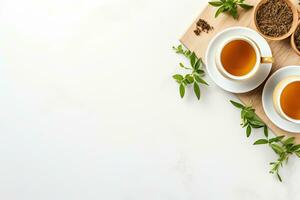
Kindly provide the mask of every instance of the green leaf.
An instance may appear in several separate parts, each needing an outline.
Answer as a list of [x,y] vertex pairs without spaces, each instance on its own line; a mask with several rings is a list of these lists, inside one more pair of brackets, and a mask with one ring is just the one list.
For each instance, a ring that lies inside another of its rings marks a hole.
[[190,50],[186,50],[184,53],[184,55],[188,58],[190,58],[191,54],[192,54]]
[[176,80],[181,81],[183,80],[183,76],[179,74],[175,74],[174,76],[173,74],[173,78]]
[[197,69],[196,72],[200,77],[202,74],[202,77],[205,73],[205,71],[200,69]]
[[241,117],[243,120],[247,118],[246,117],[247,111],[244,109],[242,109],[241,113]]
[[180,83],[179,90],[181,98],[183,98],[185,93],[185,87],[182,83],[181,85]]
[[231,104],[240,109],[244,109],[245,107],[245,106],[232,100],[230,100]]
[[289,156],[287,156],[285,160],[285,163],[284,162],[284,161],[281,162],[281,166],[282,168],[284,164],[286,164],[287,165],[289,160]]
[[237,5],[239,5],[239,6],[246,10],[248,10],[252,8],[253,8],[253,6],[248,4],[241,3]]
[[231,15],[232,15],[234,19],[237,19],[238,17],[237,8],[234,8],[234,7],[229,10],[229,11]]
[[221,7],[217,10],[215,14],[215,18],[217,18],[223,11],[224,13],[225,7],[223,6]]
[[[252,124],[258,126],[262,127],[266,125],[261,121],[260,117],[259,119],[255,113],[255,110],[253,111],[248,112],[247,116],[248,118],[252,118],[251,121]],[[251,117],[249,116],[250,112],[252,114]]]
[[183,52],[183,50],[182,45],[178,45],[177,47],[173,46],[173,50],[177,52],[175,53],[182,54]]
[[283,141],[283,142],[285,145],[292,144],[294,143],[295,137],[289,137],[289,138]]
[[218,1],[215,1],[209,2],[210,5],[215,7],[219,7],[215,14],[215,17],[218,17],[220,13],[226,12],[230,12],[228,13],[233,16],[234,19],[237,19],[238,17],[238,11],[237,6],[239,6],[244,9],[247,10],[251,9],[253,6],[248,4],[242,3],[245,1],[243,0],[222,0]]
[[280,173],[276,173],[277,176],[280,182],[282,182],[282,179],[280,175],[278,174]]
[[189,50],[184,50],[182,45],[178,45],[178,47],[174,47],[173,45],[173,50],[176,51],[177,54],[181,54],[188,58],[190,57],[191,53]]
[[208,3],[211,4],[209,5],[216,7],[218,7],[222,5],[224,3],[220,1],[213,1]]
[[208,84],[204,79],[200,78],[201,77],[196,75],[195,78],[198,83],[204,84],[208,86]]
[[280,142],[285,136],[286,135],[284,135],[280,136],[277,137]]
[[177,51],[179,46],[178,47],[172,46],[172,49],[175,51]]
[[276,144],[272,143],[274,144],[270,144],[272,149],[273,149],[275,153],[280,154],[284,152],[284,150],[280,145]]
[[194,82],[194,78],[189,74],[188,73],[185,77],[185,79],[189,82],[187,83],[191,83],[190,84]]
[[269,139],[269,143],[278,142],[282,140],[285,136],[280,136],[273,138]]
[[254,144],[254,145],[267,144],[268,142],[268,140],[266,139],[261,139],[257,140]]
[[244,128],[250,124],[247,122],[243,123],[245,124],[241,124],[242,126],[242,128]]
[[203,59],[197,59],[196,63],[195,64],[194,69],[197,70],[201,67],[202,67],[202,63],[203,65],[202,60]]
[[251,119],[248,120],[251,122],[249,122],[253,128],[257,128],[256,129],[264,127],[264,124],[261,124],[251,121]]
[[250,111],[245,109],[244,112],[244,117],[249,118],[247,119],[251,119],[251,123],[252,121],[254,125],[261,125],[259,123],[261,122],[257,121],[259,122],[255,121],[254,117],[255,115],[256,114],[252,111]]
[[248,125],[246,129],[246,135],[248,138],[251,134],[251,132],[252,130],[250,125]]
[[196,61],[197,58],[194,52],[193,52],[190,57],[190,63],[192,67],[193,68],[194,68]]
[[288,144],[284,144],[284,145],[288,152],[289,151],[290,153],[291,146],[292,148],[294,144],[292,143]]
[[267,139],[268,137],[268,128],[265,124],[264,129],[264,134]]
[[250,123],[252,128],[258,129],[264,127],[263,125],[254,125]]
[[194,85],[194,89],[195,95],[196,95],[198,100],[200,99],[200,89],[197,83],[195,81]]
[[295,151],[300,150],[300,144],[296,145],[293,145],[295,146],[291,147],[290,151],[294,152]]
[[227,11],[233,9],[235,6],[236,8],[236,3],[232,2],[234,1],[227,0],[224,4],[223,7],[224,5],[224,11]]
[[184,85],[185,86],[189,84],[187,80],[185,78],[182,82]]
[[200,80],[200,76],[198,74],[194,74],[194,79],[198,82],[202,81]]
[[201,77],[205,75],[205,72],[200,68],[202,68],[204,64],[201,58],[198,59],[195,53],[190,51],[190,50],[185,49],[181,44],[176,47],[175,46],[171,47],[176,51],[176,53],[184,55],[184,56],[190,60],[191,67],[187,67],[183,64],[179,62],[180,67],[181,67],[188,70],[193,70],[192,73],[186,74],[185,76],[179,75],[181,74],[176,74],[172,76],[176,81],[179,85],[179,91],[181,98],[183,98],[185,94],[186,86],[190,84],[196,83],[196,86],[194,86],[194,90],[196,95],[199,100],[200,96],[200,89],[198,84],[195,79],[197,78],[198,82],[201,83],[208,85]]
[[294,153],[297,155],[300,159],[300,151],[298,151]]

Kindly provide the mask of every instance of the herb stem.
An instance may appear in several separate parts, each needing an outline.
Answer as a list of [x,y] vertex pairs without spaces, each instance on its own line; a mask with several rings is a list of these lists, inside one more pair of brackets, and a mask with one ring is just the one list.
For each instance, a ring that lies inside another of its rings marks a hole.
[[290,156],[294,155],[294,154],[300,158],[300,145],[294,144],[295,137],[290,137],[284,140],[285,136],[279,136],[269,139],[268,132],[268,128],[264,122],[255,114],[255,110],[250,106],[245,106],[242,104],[232,101],[230,102],[237,108],[241,110],[241,114],[242,122],[241,126],[246,129],[247,138],[251,133],[252,128],[263,128],[264,134],[265,137],[258,140],[254,142],[254,145],[259,145],[266,144],[278,155],[278,159],[274,162],[270,163],[271,167],[270,174],[276,174],[277,178],[282,182],[282,179],[279,173],[280,166],[283,167],[284,162],[287,163]]

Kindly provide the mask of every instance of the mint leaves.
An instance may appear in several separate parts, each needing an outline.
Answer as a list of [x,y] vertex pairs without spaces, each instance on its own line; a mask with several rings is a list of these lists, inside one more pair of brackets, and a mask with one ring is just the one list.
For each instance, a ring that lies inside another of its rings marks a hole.
[[245,106],[239,103],[235,102],[231,100],[230,102],[237,108],[241,110],[241,117],[242,121],[241,125],[244,129],[246,126],[246,135],[248,138],[251,134],[253,128],[254,129],[264,128],[264,133],[267,138],[268,134],[268,130],[267,127],[262,121],[255,113],[255,109],[254,109],[250,106]]
[[234,19],[238,19],[238,10],[237,12],[238,6],[246,10],[248,10],[252,8],[254,6],[244,3],[245,0],[221,0],[219,1],[215,1],[209,2],[210,5],[216,7],[218,7],[218,9],[215,14],[215,17],[218,17],[221,13],[228,12]]
[[200,100],[201,93],[199,85],[201,84],[209,86],[208,85],[208,83],[202,78],[205,74],[203,67],[204,64],[201,58],[197,58],[196,54],[195,53],[188,50],[183,49],[183,45],[180,45],[176,47],[173,47],[173,50],[178,54],[180,54],[184,56],[189,59],[190,63],[190,66],[186,66],[182,63],[179,63],[179,67],[180,67],[186,70],[190,70],[190,73],[184,74],[186,75],[177,74],[173,75],[173,79],[179,84],[179,89],[180,97],[183,98],[185,94],[186,88],[188,85],[192,85],[193,87],[194,92],[198,100]]
[[283,167],[283,165],[288,163],[288,158],[294,154],[300,158],[300,145],[294,143],[295,138],[293,137],[289,137],[285,140],[285,136],[279,136],[270,139],[266,138],[267,139],[260,139],[255,142],[254,145],[260,145],[265,144],[270,146],[274,152],[278,155],[278,159],[274,162],[270,162],[271,168],[270,173],[272,174],[276,174],[276,175],[282,183],[282,179],[279,173],[280,167]]
[[278,136],[273,138],[269,138],[267,126],[263,122],[255,113],[255,109],[250,106],[245,106],[239,103],[235,102],[231,100],[230,102],[237,108],[241,110],[241,117],[242,121],[241,125],[244,129],[246,126],[246,133],[247,137],[249,137],[253,128],[257,129],[259,128],[263,128],[264,137],[254,142],[254,145],[267,145],[278,155],[278,159],[275,161],[270,163],[271,167],[270,174],[276,174],[277,178],[282,182],[282,179],[279,173],[280,168],[285,164],[287,164],[290,156],[295,155],[300,158],[300,144],[295,144],[295,138],[293,137]]

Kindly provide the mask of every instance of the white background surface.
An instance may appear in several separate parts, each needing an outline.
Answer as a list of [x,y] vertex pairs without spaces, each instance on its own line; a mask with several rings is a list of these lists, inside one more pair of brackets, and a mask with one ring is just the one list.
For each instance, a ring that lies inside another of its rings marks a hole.
[[254,200],[298,200],[300,196],[299,183],[300,179],[299,162],[296,158],[291,159],[288,165],[282,172],[285,183],[279,183],[276,178],[268,174],[269,167],[268,163],[276,158],[272,151],[264,146],[255,147],[251,145],[258,136],[246,139],[244,131],[239,125],[239,112],[230,105],[229,100],[236,97],[221,90],[207,77],[210,87],[202,89],[202,98],[199,103],[189,89],[183,101],[179,97],[177,85],[170,76],[181,71],[177,66],[183,58],[173,53],[170,46],[178,44],[178,39],[206,4],[203,0],[174,1],[146,0],[1,0],[0,5],[0,84],[1,88],[0,159],[0,198],[7,200],[88,200],[92,199],[119,200],[195,200],[203,199]]

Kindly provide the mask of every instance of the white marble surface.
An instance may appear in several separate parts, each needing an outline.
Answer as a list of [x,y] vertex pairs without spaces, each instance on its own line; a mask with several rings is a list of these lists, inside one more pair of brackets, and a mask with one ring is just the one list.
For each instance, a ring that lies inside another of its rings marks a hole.
[[210,87],[202,89],[202,99],[198,103],[190,90],[182,101],[179,97],[176,84],[171,78],[172,74],[181,71],[176,65],[183,59],[172,52],[171,46],[178,43],[178,39],[205,5],[206,1],[196,0],[180,1],[164,0],[22,0],[1,0],[0,5],[0,85],[1,89],[0,136],[0,199],[11,200],[98,200],[197,200],[202,199],[223,200],[296,200],[300,199],[299,185],[300,181],[300,162],[294,157],[282,172],[283,184],[268,173],[269,163],[276,157],[268,147],[255,147],[251,145],[258,135],[246,140],[244,132],[239,125],[239,112],[232,107],[228,101],[236,97],[221,90],[207,77]]

